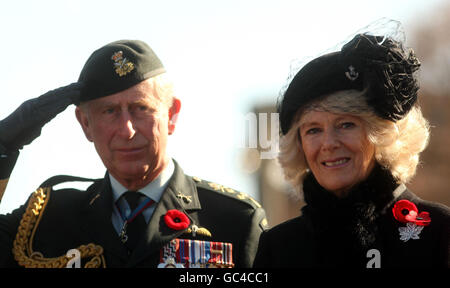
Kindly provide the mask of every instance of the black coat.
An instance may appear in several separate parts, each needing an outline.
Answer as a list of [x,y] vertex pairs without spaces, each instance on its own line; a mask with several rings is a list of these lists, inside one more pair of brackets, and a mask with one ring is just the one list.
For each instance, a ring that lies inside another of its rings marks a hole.
[[[66,254],[70,249],[91,243],[102,246],[106,267],[156,267],[160,259],[160,250],[172,239],[181,238],[232,243],[234,267],[251,267],[255,256],[259,237],[265,225],[265,212],[258,203],[244,194],[194,177],[186,176],[176,163],[175,170],[168,187],[164,192],[149,222],[144,236],[133,253],[129,254],[112,225],[112,194],[108,174],[102,179],[97,180],[85,191],[66,189],[52,191],[36,230],[32,244],[32,251],[41,252],[44,258],[58,257]],[[0,215],[0,267],[13,267],[18,266],[12,251],[20,220],[26,209],[26,204],[7,215]],[[173,230],[165,224],[163,217],[169,209],[176,209],[185,213],[192,223],[209,230],[211,237],[203,235],[188,233],[184,230]]]
[[[399,267],[449,267],[449,252],[450,209],[443,205],[422,200],[406,189],[404,185],[399,186],[397,192],[403,192],[396,199],[393,192],[397,186],[388,172],[376,168],[369,178],[350,193],[346,199],[339,199],[321,187],[311,174],[306,178],[304,184],[305,200],[307,204],[302,210],[301,216],[282,223],[265,232],[261,236],[254,267],[303,267],[353,267],[358,268],[373,267],[373,260],[377,257],[380,268]],[[425,211],[430,213],[431,223],[423,228],[419,235],[419,239],[410,239],[405,242],[400,239],[399,228],[407,225],[394,219],[392,208],[397,201],[402,199],[406,199],[414,203],[420,212]]]

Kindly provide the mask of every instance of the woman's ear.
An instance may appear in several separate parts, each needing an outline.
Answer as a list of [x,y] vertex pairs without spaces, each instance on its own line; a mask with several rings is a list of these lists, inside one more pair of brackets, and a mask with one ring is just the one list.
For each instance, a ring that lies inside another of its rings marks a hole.
[[90,127],[91,127],[89,121],[88,113],[87,109],[83,109],[78,106],[75,110],[76,117],[82,128],[85,135],[88,140],[88,141],[93,142],[92,133]]

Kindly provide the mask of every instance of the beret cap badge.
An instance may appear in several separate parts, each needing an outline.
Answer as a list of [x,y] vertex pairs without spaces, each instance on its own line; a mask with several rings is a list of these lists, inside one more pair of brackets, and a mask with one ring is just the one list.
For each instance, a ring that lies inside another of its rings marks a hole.
[[120,77],[124,76],[130,72],[134,69],[134,64],[128,60],[129,59],[123,57],[123,51],[117,51],[111,56],[111,60],[114,60],[114,65],[115,71]]

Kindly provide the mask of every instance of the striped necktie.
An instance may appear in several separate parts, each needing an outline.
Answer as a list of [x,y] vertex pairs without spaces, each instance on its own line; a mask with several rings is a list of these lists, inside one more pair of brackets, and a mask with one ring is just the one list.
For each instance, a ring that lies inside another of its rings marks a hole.
[[146,228],[146,222],[142,213],[148,207],[153,204],[152,200],[141,193],[134,191],[128,191],[122,195],[127,202],[129,206],[131,211],[129,215],[124,215],[121,211],[121,215],[124,221],[124,226],[122,229],[121,236],[122,240],[129,250],[132,251],[135,249],[139,241],[142,237]]

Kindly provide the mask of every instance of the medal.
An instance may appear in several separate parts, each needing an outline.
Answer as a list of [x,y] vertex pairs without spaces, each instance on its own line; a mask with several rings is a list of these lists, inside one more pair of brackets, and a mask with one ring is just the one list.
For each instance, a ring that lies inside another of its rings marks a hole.
[[126,220],[123,224],[121,231],[119,235],[119,236],[121,240],[121,242],[125,244],[127,242],[128,238],[128,236],[126,234],[126,230],[128,223]]
[[183,268],[230,268],[234,266],[232,255],[232,243],[193,240],[187,239],[173,239],[160,250],[160,263],[157,268],[168,268],[172,267]]

